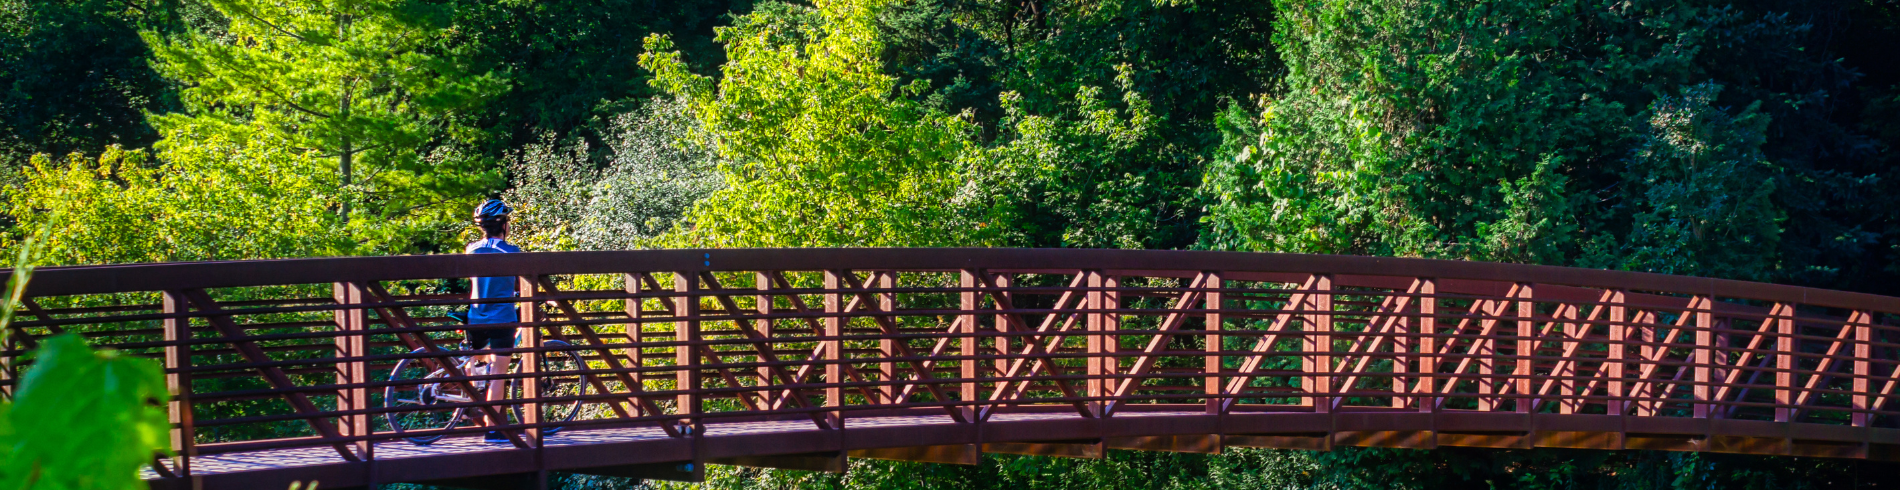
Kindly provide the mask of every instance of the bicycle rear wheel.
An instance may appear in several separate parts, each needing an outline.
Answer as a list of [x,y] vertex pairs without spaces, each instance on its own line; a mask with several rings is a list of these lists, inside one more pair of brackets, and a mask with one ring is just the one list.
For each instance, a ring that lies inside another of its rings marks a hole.
[[[383,399],[384,408],[394,410],[385,413],[384,417],[392,431],[400,434],[407,432],[424,432],[419,435],[405,436],[407,440],[419,445],[426,445],[443,438],[444,434],[430,434],[426,432],[454,428],[464,420],[464,408],[444,408],[440,405],[460,403],[473,399],[462,387],[462,383],[449,383],[438,381],[446,376],[446,370],[441,367],[446,362],[456,362],[457,358],[449,355],[439,358],[413,358],[400,360],[391,371],[389,381],[397,383],[386,387]],[[412,353],[424,353],[426,349],[415,349]]]
[[[539,387],[538,399],[578,397],[596,394],[600,392],[591,384],[591,376],[587,371],[587,366],[575,346],[561,340],[547,340],[541,345],[546,349],[538,357],[538,372],[544,374],[536,377]],[[564,423],[574,420],[586,404],[580,399],[540,403],[541,422]],[[513,399],[519,400],[530,398],[522,395],[521,383],[511,383],[510,393]],[[555,426],[543,429],[543,435],[553,435],[565,427]],[[517,406],[516,413],[518,419],[520,414]]]

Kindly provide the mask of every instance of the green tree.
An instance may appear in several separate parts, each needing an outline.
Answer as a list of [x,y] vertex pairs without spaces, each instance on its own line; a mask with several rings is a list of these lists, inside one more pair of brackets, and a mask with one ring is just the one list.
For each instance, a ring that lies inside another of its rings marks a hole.
[[[1846,140],[1817,101],[1839,86],[1813,75],[1841,69],[1839,63],[1804,46],[1810,28],[1768,1],[1744,5],[1668,0],[1648,2],[1562,2],[1536,5],[1483,1],[1277,3],[1276,42],[1289,71],[1283,87],[1263,100],[1257,118],[1220,121],[1231,142],[1209,167],[1201,189],[1210,204],[1201,243],[1209,248],[1433,257],[1578,265],[1765,280],[1825,281],[1834,260],[1866,256],[1857,203],[1877,178],[1808,155]],[[1339,487],[1464,488],[1824,488],[1851,476],[1854,468],[1805,460],[1747,457],[1714,461],[1646,452],[1481,451],[1345,449],[1321,455],[1322,482]]]
[[151,52],[139,35],[140,28],[173,32],[181,30],[185,6],[170,0],[142,1],[81,0],[58,1],[0,0],[0,115],[0,165],[11,170],[25,165],[32,154],[98,153],[110,144],[144,148],[159,137],[145,119],[144,112],[164,112],[176,109],[175,88],[149,66]]
[[1730,277],[1761,277],[1774,267],[1784,213],[1770,198],[1776,190],[1778,172],[1760,152],[1769,120],[1753,105],[1733,116],[1713,105],[1721,86],[1706,84],[1688,89],[1683,97],[1661,97],[1648,110],[1651,120],[1625,170],[1614,195],[1633,206],[1628,236],[1616,237],[1606,231],[1586,246],[1593,247],[1581,262],[1585,266],[1666,272],[1687,272]]
[[655,85],[685,100],[688,110],[713,137],[727,187],[708,196],[689,212],[677,244],[696,246],[934,246],[979,243],[962,211],[963,156],[972,127],[966,119],[934,110],[902,95],[924,89],[923,83],[899,86],[895,78],[879,71],[881,46],[875,35],[875,15],[885,2],[878,0],[818,1],[815,8],[768,2],[719,31],[718,40],[726,45],[727,57],[719,80],[691,73],[666,35],[650,37],[640,65],[655,72]]
[[[510,241],[535,250],[599,250],[632,249],[650,245],[657,238],[671,230],[695,203],[723,186],[716,159],[705,133],[685,112],[684,104],[676,98],[656,98],[640,110],[615,116],[603,134],[607,146],[598,152],[590,151],[585,139],[578,137],[556,140],[551,137],[521,150],[510,162],[512,188],[502,196],[518,209],[513,220]],[[605,167],[596,168],[595,159],[606,159]]]
[[286,147],[297,159],[331,162],[329,172],[292,171],[304,177],[326,177],[328,192],[303,196],[328,206],[344,226],[334,231],[366,244],[355,251],[405,251],[427,246],[448,217],[461,210],[469,197],[496,183],[500,175],[481,160],[446,152],[424,153],[428,148],[475,133],[458,127],[436,125],[452,112],[476,107],[502,88],[495,76],[470,72],[456,57],[436,55],[422,48],[448,25],[443,11],[425,4],[400,0],[339,0],[285,3],[247,0],[213,0],[208,2],[231,21],[221,37],[196,34],[168,37],[149,33],[162,72],[188,84],[182,95],[188,113],[155,116],[154,123],[165,136],[157,156],[167,161],[242,160],[264,143]]
[[157,165],[146,151],[109,148],[96,160],[76,153],[59,162],[45,155],[35,156],[26,170],[23,187],[9,195],[5,210],[26,229],[51,228],[45,261],[54,264],[89,264],[341,255],[358,249],[348,236],[335,232],[343,226],[324,196],[332,194],[328,161],[295,149],[287,143],[242,132],[220,131],[182,134],[196,138],[188,149],[203,153]]
[[709,488],[740,490],[796,489],[882,490],[941,489],[983,490],[997,488],[1087,490],[1124,489],[1189,490],[1315,488],[1315,476],[1320,472],[1314,452],[1235,448],[1222,455],[1125,451],[1109,451],[1104,458],[1095,460],[994,454],[985,455],[977,465],[953,465],[861,459],[851,460],[849,471],[842,475],[813,472],[718,466],[708,467],[707,483],[696,485],[656,482],[662,489]]
[[1182,248],[1194,243],[1199,206],[1193,190],[1209,152],[1221,140],[1211,121],[1221,106],[1260,93],[1276,79],[1280,67],[1269,39],[1273,5],[1253,0],[1201,0],[1180,2],[1035,0],[1004,2],[961,0],[907,0],[894,3],[880,15],[880,35],[886,40],[885,69],[906,81],[928,81],[931,89],[912,97],[946,112],[969,112],[978,126],[984,154],[973,158],[982,181],[977,190],[989,215],[981,219],[1010,246],[1057,247]]
[[506,95],[489,99],[479,109],[454,113],[452,122],[485,130],[483,137],[468,142],[470,152],[501,159],[551,134],[558,138],[581,138],[594,149],[604,149],[613,135],[613,118],[639,109],[657,90],[647,83],[652,75],[636,64],[646,36],[654,33],[667,34],[679,47],[684,60],[696,70],[708,70],[723,62],[723,51],[712,41],[714,27],[727,23],[729,14],[749,12],[754,0],[582,0],[538,1],[436,0],[447,13],[451,27],[429,42],[429,50],[451,56],[473,69],[496,74],[509,85]]
[[1742,46],[1764,56],[1801,52],[1792,35],[1807,29],[1779,15],[1759,16],[1733,7],[1669,0],[1616,4],[1584,0],[1543,6],[1483,1],[1436,1],[1400,6],[1377,1],[1280,5],[1277,37],[1288,68],[1285,91],[1264,101],[1255,141],[1230,158],[1216,158],[1201,189],[1211,204],[1202,243],[1211,248],[1435,257],[1599,266],[1753,279],[1790,277],[1814,263],[1787,252],[1831,246],[1820,241],[1783,242],[1785,217],[1810,205],[1806,181],[1851,186],[1859,177],[1772,162],[1765,151],[1772,119],[1756,99],[1718,100],[1721,93],[1771,94],[1753,78],[1728,76]]
[[1187,195],[1199,149],[1185,148],[1162,135],[1167,122],[1154,113],[1151,102],[1131,85],[1129,65],[1121,65],[1116,87],[1121,97],[1105,98],[1101,87],[1083,86],[1075,95],[1074,114],[1036,115],[1025,113],[1021,95],[1013,91],[1003,94],[1007,138],[981,152],[983,174],[978,186],[988,199],[987,221],[1012,245],[1102,248],[1164,248],[1180,244],[1189,223]]

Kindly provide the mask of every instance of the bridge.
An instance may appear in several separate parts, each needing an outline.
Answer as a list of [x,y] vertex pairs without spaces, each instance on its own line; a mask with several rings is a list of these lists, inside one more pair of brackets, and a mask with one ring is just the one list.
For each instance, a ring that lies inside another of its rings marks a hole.
[[[843,472],[849,457],[974,464],[983,452],[1093,458],[1113,449],[1215,453],[1234,446],[1326,450],[1340,446],[1642,449],[1900,460],[1900,415],[1893,394],[1900,375],[1900,298],[1683,276],[1460,261],[1219,252],[1019,249],[742,249],[409,256],[46,268],[37,273],[5,354],[0,389],[13,390],[24,352],[46,335],[75,331],[98,345],[162,360],[175,397],[169,401],[174,455],[156,458],[146,474],[156,488],[284,488],[292,481],[319,480],[326,489],[416,481],[470,488],[534,487],[551,471],[693,481],[712,463]],[[466,373],[446,357],[460,336],[449,309],[476,303],[451,279],[473,277],[518,277],[524,342],[510,353],[524,360],[516,373]],[[503,382],[523,387],[503,402],[398,395],[432,383],[450,391]],[[459,410],[494,425],[393,426],[391,421],[439,419]],[[392,377],[398,366],[426,366],[435,379]],[[506,445],[479,442],[489,429],[507,433]]]

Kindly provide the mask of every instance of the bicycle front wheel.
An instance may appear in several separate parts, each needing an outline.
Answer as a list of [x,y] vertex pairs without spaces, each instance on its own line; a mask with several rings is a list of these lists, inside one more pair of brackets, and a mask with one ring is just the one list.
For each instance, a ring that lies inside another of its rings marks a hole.
[[[447,372],[442,367],[444,362],[455,362],[455,357],[445,356],[441,358],[413,358],[400,360],[392,369],[389,379],[393,384],[386,387],[383,400],[384,408],[392,410],[384,413],[384,417],[391,430],[397,433],[422,433],[409,435],[404,438],[418,445],[426,445],[443,438],[445,434],[427,433],[456,427],[464,417],[464,408],[444,408],[440,406],[465,402],[473,398],[463,389],[461,383],[440,382]],[[424,353],[426,349],[416,349],[411,353]]]

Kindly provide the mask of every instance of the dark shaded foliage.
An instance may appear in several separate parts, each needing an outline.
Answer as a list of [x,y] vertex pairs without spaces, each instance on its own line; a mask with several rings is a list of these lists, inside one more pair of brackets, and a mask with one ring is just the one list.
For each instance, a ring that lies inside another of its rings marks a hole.
[[142,30],[175,32],[194,24],[217,24],[204,8],[173,0],[131,1],[95,0],[7,0],[0,3],[0,117],[0,165],[4,165],[8,178],[36,152],[63,156],[69,152],[100,153],[106,146],[145,147],[157,140],[158,134],[145,120],[146,112],[165,112],[179,109],[174,87],[149,66],[152,53],[138,33]]
[[712,40],[714,27],[729,24],[731,15],[749,12],[754,0],[636,0],[508,1],[438,0],[452,12],[452,32],[439,40],[439,49],[483,71],[501,74],[509,84],[509,92],[481,111],[465,115],[465,123],[488,131],[476,152],[500,160],[520,148],[540,142],[544,135],[585,138],[597,148],[604,142],[597,130],[612,116],[630,111],[655,92],[647,83],[651,76],[636,66],[642,40],[652,33],[672,34],[691,64],[702,69],[723,63],[723,52]]

